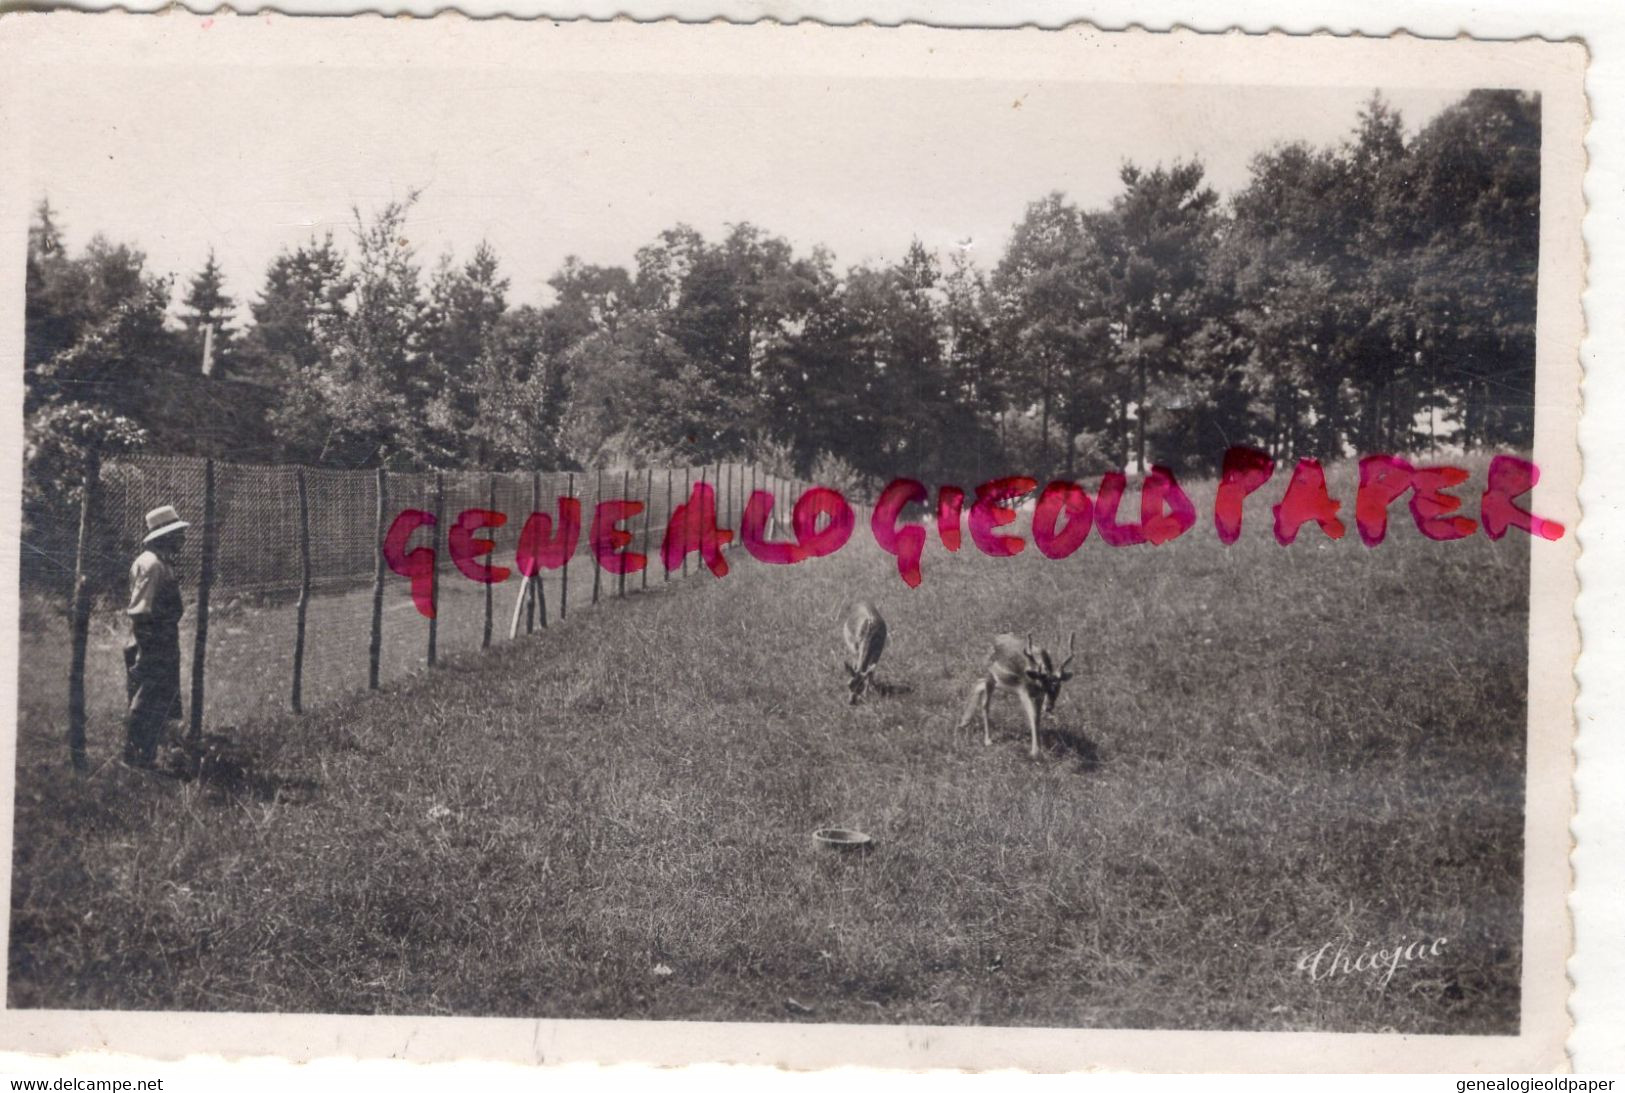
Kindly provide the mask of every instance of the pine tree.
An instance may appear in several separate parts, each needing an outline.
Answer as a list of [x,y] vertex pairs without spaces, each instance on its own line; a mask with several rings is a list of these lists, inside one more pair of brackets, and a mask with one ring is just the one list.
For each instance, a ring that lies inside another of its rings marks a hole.
[[353,280],[346,270],[344,257],[329,233],[320,242],[313,238],[306,244],[278,255],[269,266],[259,300],[250,305],[253,323],[243,338],[238,353],[237,371],[246,379],[285,389],[301,369],[315,366],[331,353],[347,315],[345,303],[353,288]]
[[186,343],[194,355],[194,359],[202,363],[208,328],[213,328],[212,358],[214,375],[220,376],[231,354],[233,335],[229,327],[235,307],[233,299],[224,293],[224,278],[211,246],[204,268],[192,279],[183,303],[181,318],[186,330]]
[[33,379],[39,365],[72,344],[85,321],[86,276],[81,264],[71,261],[65,252],[62,231],[49,200],[45,198],[36,208],[34,221],[29,226],[26,272],[25,339],[25,375]]
[[490,354],[497,350],[491,343],[506,312],[507,277],[500,276],[498,258],[489,243],[482,241],[469,261],[461,267],[454,264],[451,254],[444,255],[433,275],[422,321],[427,373],[435,392],[426,410],[426,439],[432,460],[438,464],[487,466],[495,453],[487,445],[485,432],[477,427],[483,401],[505,398],[509,393],[485,389],[494,374],[506,375],[506,362],[492,374]]

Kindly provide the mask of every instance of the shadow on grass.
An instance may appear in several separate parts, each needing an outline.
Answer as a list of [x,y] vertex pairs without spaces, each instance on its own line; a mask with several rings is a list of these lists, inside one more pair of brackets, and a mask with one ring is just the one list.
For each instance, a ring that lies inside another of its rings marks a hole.
[[871,683],[869,690],[878,698],[894,698],[914,694],[915,688],[909,683],[891,683],[877,680]]
[[196,743],[186,742],[169,750],[153,773],[182,782],[195,782],[212,793],[226,799],[265,802],[276,800],[291,804],[305,803],[312,799],[320,787],[314,779],[289,777],[278,774],[262,756],[224,733],[207,733]]
[[1041,728],[1041,739],[1047,737],[1049,741],[1049,751],[1053,754],[1068,755],[1076,759],[1079,772],[1084,773],[1093,773],[1101,767],[1101,754],[1096,744],[1080,731],[1057,728]]

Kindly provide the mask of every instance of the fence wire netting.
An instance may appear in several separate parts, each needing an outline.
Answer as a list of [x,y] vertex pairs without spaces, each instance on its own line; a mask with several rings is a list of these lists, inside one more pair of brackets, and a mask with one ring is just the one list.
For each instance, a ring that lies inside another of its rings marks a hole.
[[[474,472],[405,473],[229,464],[182,457],[137,457],[104,466],[97,504],[97,530],[84,549],[95,587],[85,684],[92,719],[111,723],[124,707],[122,649],[129,631],[124,616],[130,563],[140,551],[148,512],[169,504],[191,525],[178,562],[188,612],[182,626],[183,681],[190,681],[205,548],[211,547],[204,709],[209,726],[229,725],[291,707],[301,589],[308,578],[300,698],[304,710],[369,686],[376,613],[379,681],[385,684],[428,664],[432,628],[435,658],[476,650],[557,623],[606,599],[634,595],[704,569],[696,555],[668,577],[659,554],[673,512],[702,480],[714,488],[719,525],[738,531],[745,503],[754,489],[774,494],[772,534],[781,534],[801,484],[737,462],[704,467],[496,473]],[[414,533],[408,545],[436,550],[436,618],[432,624],[415,609],[409,580],[384,567],[381,591],[377,584],[383,532],[407,508],[438,514],[437,522]],[[564,496],[580,501],[581,524],[574,551],[561,567],[540,572],[537,595],[523,600],[515,558],[523,526],[533,511],[557,518]],[[599,566],[591,547],[592,520],[600,500],[640,501],[644,508],[619,525],[633,537],[624,549],[648,556],[646,570],[619,575]],[[471,509],[492,509],[506,519],[474,533],[494,546],[471,563],[510,571],[501,583],[479,583],[459,571],[447,543],[459,514]]]

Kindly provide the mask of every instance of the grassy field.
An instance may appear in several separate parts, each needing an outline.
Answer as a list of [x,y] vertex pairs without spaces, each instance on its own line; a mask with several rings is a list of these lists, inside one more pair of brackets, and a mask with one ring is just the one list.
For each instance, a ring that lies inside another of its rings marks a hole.
[[[1218,545],[1201,491],[1201,524],[1162,548],[1109,549],[1093,536],[1071,560],[995,559],[928,546],[923,587],[909,591],[863,529],[839,555],[780,570],[737,556],[726,580],[699,579],[571,619],[568,626],[292,718],[263,716],[232,727],[234,767],[203,781],[133,773],[113,764],[81,779],[64,766],[58,696],[66,637],[56,627],[24,643],[9,978],[10,1006],[1072,1026],[1510,1032],[1518,1028],[1528,541],[1427,543],[1397,505],[1391,540],[1375,550],[1307,528],[1292,549],[1269,540],[1263,494],[1248,505],[1249,534],[1231,549]],[[1032,629],[1053,647],[1077,629],[1079,662],[1035,763],[1013,698],[996,699],[994,747],[955,725],[991,634]],[[873,598],[892,625],[879,696],[849,708],[836,659],[840,609],[856,596]],[[1444,936],[1442,955],[1400,966],[1385,987],[1363,972],[1310,981],[1298,958],[1329,943],[1360,951]],[[808,833],[828,824],[859,826],[878,841],[862,858],[815,850]]]

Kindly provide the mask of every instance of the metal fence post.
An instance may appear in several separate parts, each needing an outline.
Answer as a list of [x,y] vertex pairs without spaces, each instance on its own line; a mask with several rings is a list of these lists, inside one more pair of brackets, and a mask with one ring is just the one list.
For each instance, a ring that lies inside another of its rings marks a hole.
[[70,667],[68,744],[73,767],[81,772],[86,766],[86,706],[84,685],[91,606],[91,580],[87,565],[96,494],[99,486],[100,458],[93,451],[87,459],[82,489],[81,508],[75,559],[75,570],[70,615],[72,650]]
[[205,698],[205,679],[209,610],[209,597],[213,579],[214,550],[216,533],[214,460],[205,460],[205,488],[200,571],[199,575],[195,640],[192,668],[190,723],[188,741],[195,746],[201,741]]

